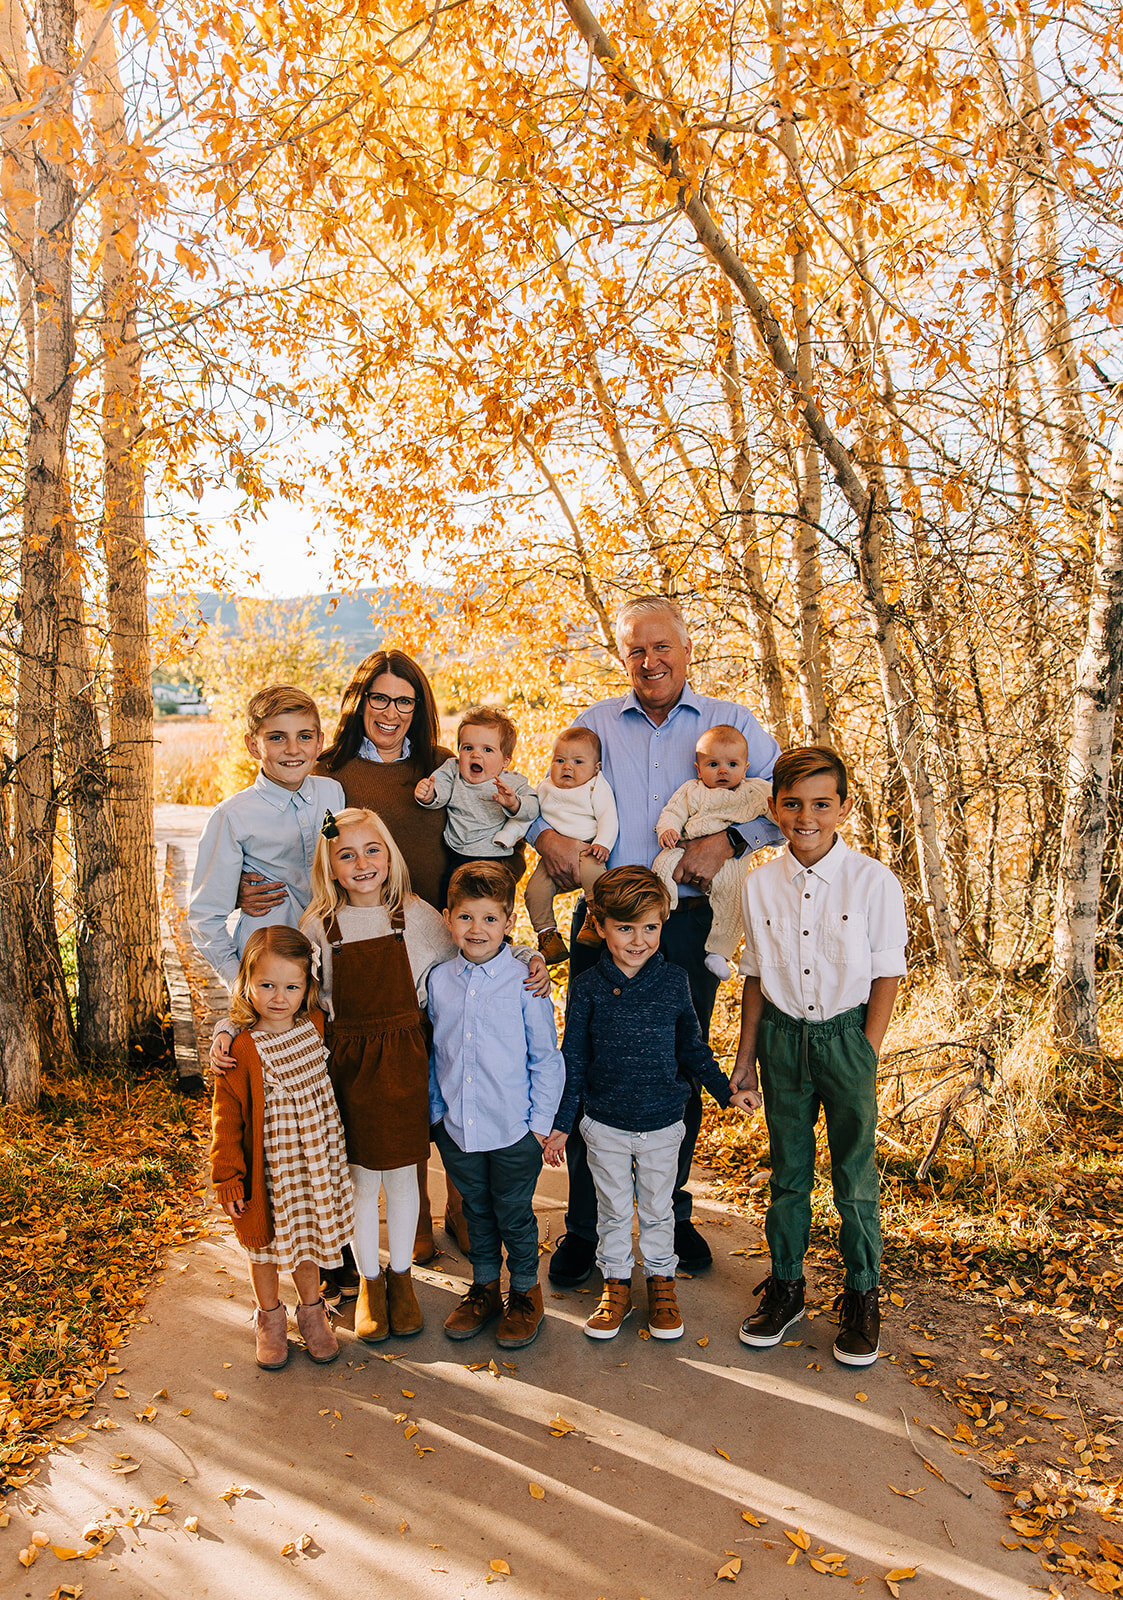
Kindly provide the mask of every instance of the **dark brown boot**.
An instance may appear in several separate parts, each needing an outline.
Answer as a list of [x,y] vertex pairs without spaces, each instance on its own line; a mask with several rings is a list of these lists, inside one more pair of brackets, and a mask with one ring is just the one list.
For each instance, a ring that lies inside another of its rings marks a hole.
[[428,1185],[428,1160],[418,1163],[418,1178],[420,1197],[420,1205],[417,1227],[412,1255],[413,1265],[426,1266],[435,1259],[438,1253],[433,1233],[433,1227]]
[[410,1269],[400,1274],[387,1267],[384,1275],[386,1280],[389,1324],[390,1332],[397,1336],[411,1336],[421,1332],[423,1325],[422,1313],[413,1287]]
[[469,1248],[469,1234],[462,1207],[462,1198],[458,1190],[446,1174],[447,1195],[445,1213],[445,1229],[452,1237],[461,1253],[467,1258]]
[[495,1337],[500,1348],[511,1350],[521,1348],[533,1342],[539,1334],[544,1314],[542,1290],[540,1284],[536,1283],[527,1291],[511,1290]]
[[448,1338],[459,1341],[474,1337],[491,1321],[503,1311],[503,1305],[498,1279],[486,1284],[473,1284],[445,1321],[444,1330]]

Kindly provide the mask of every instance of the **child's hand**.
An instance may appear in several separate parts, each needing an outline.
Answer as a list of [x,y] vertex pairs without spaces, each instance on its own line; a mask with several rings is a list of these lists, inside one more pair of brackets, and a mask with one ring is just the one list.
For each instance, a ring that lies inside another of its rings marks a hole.
[[744,1088],[733,1091],[731,1095],[730,1105],[751,1114],[763,1104],[763,1098],[759,1090],[750,1088]]
[[219,1032],[213,1037],[210,1049],[210,1065],[216,1076],[220,1077],[232,1069],[235,1064],[231,1049],[232,1036],[225,1032]]
[[238,1200],[224,1201],[222,1204],[222,1208],[228,1217],[232,1220],[242,1215],[246,1207],[246,1200],[243,1198]]
[[555,1167],[561,1167],[564,1163],[564,1151],[568,1135],[555,1129],[547,1139],[543,1141],[543,1158],[546,1164]]
[[681,842],[681,838],[677,829],[669,828],[662,831],[658,836],[661,847],[665,849],[670,849],[678,847]]
[[551,990],[551,980],[548,967],[543,957],[536,952],[527,967],[527,976],[523,986],[536,997],[549,997]]
[[596,844],[590,844],[581,851],[581,855],[591,857],[602,864],[606,862],[610,853],[609,848],[605,846]]
[[435,797],[436,787],[433,777],[429,776],[418,781],[414,789],[415,800],[424,804],[430,804]]
[[515,814],[519,808],[519,799],[516,793],[500,778],[496,778],[495,783],[495,797],[499,804],[510,814]]

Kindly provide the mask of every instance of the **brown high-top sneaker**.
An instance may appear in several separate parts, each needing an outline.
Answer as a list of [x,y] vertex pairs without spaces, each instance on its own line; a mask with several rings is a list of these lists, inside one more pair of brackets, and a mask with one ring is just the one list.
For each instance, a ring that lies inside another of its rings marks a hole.
[[324,1301],[320,1299],[311,1304],[299,1304],[297,1311],[297,1324],[310,1359],[319,1364],[326,1364],[335,1360],[339,1354],[340,1346],[330,1323]]
[[473,1283],[467,1292],[445,1321],[444,1330],[449,1338],[459,1341],[474,1337],[503,1310],[499,1281],[495,1280],[487,1284]]
[[284,1306],[279,1304],[271,1310],[255,1309],[254,1318],[256,1349],[256,1359],[258,1366],[266,1370],[277,1370],[285,1366],[289,1357],[287,1334],[287,1314]]
[[675,1340],[683,1337],[684,1327],[677,1303],[674,1278],[666,1276],[649,1276],[646,1280],[648,1299],[648,1327],[652,1338],[663,1340]]
[[497,1344],[504,1349],[517,1349],[529,1345],[539,1334],[544,1314],[542,1290],[537,1282],[527,1291],[511,1290],[496,1335]]
[[422,1312],[412,1283],[411,1272],[408,1268],[405,1272],[397,1273],[388,1267],[384,1275],[386,1279],[389,1325],[391,1333],[397,1336],[411,1336],[421,1332],[423,1325]]
[[585,1324],[585,1333],[591,1338],[605,1340],[614,1338],[618,1333],[623,1322],[631,1314],[632,1308],[630,1280],[605,1278],[600,1303]]
[[555,927],[538,933],[537,938],[537,943],[539,951],[549,966],[565,963],[569,958],[569,950]]
[[354,1332],[359,1340],[369,1343],[381,1342],[388,1337],[390,1330],[388,1315],[386,1275],[381,1272],[376,1279],[361,1278],[355,1311]]

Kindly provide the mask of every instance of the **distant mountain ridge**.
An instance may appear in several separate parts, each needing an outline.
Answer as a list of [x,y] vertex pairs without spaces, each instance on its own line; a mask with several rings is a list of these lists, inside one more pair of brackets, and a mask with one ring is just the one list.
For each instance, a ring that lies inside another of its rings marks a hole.
[[[254,600],[254,604],[274,608],[279,615],[305,610],[310,613],[312,631],[323,640],[343,645],[350,660],[358,661],[381,645],[398,603],[397,592],[386,588],[369,587],[344,595],[327,592],[275,600]],[[234,634],[240,633],[239,599],[213,591],[200,590],[191,595],[207,627],[217,626]],[[424,597],[432,610],[440,612],[448,603],[448,591],[434,588],[424,590]],[[151,604],[173,597],[155,594],[151,598]],[[185,621],[190,621],[185,610],[182,614]]]

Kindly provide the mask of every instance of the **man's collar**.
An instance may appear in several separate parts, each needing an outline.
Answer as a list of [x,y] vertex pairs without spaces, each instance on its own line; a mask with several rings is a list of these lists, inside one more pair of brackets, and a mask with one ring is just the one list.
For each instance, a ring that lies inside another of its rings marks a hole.
[[311,775],[307,775],[297,790],[291,790],[270,780],[260,768],[254,781],[253,788],[265,799],[279,811],[283,810],[294,797],[304,802],[310,799],[305,789]]
[[[663,726],[682,709],[701,714],[702,708],[701,699],[686,682],[679,698],[669,712],[662,724],[651,724],[655,726]],[[651,717],[638,700],[634,690],[630,690],[623,700],[619,714],[621,716],[628,712],[635,712],[651,722]]]
[[842,869],[845,857],[849,849],[840,835],[836,833],[834,841],[829,852],[810,868],[802,866],[792,852],[789,844],[786,848],[782,857],[789,880],[793,881],[804,872],[811,872],[828,883],[832,883]]

